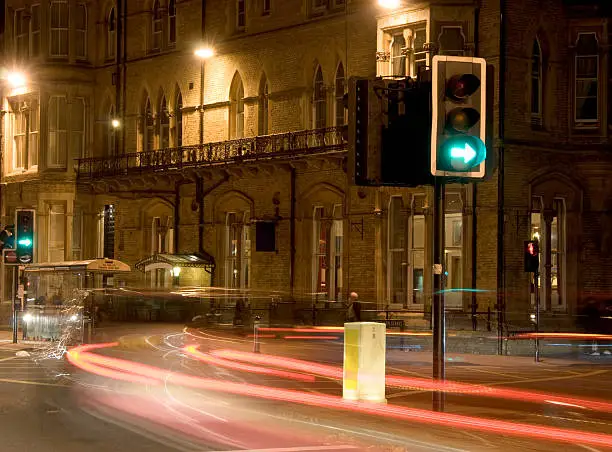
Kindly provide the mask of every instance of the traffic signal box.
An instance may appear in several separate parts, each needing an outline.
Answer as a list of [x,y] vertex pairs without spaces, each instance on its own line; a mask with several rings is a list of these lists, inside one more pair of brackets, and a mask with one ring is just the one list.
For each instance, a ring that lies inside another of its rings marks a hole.
[[431,138],[431,174],[438,177],[468,179],[477,179],[485,177],[486,144],[486,61],[481,58],[440,56],[434,56],[432,60],[432,115]]
[[28,264],[33,262],[34,246],[34,224],[35,214],[33,210],[16,210],[16,235],[15,242],[17,258],[20,264]]

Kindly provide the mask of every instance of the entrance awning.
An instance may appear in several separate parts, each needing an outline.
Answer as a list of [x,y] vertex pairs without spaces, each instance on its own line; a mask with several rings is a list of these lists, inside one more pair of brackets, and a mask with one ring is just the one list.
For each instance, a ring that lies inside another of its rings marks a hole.
[[142,272],[146,272],[146,268],[154,264],[165,264],[171,267],[192,268],[204,268],[206,272],[211,273],[214,268],[214,262],[210,256],[205,256],[199,253],[189,254],[174,254],[160,253],[145,258],[139,261],[135,265],[135,267]]

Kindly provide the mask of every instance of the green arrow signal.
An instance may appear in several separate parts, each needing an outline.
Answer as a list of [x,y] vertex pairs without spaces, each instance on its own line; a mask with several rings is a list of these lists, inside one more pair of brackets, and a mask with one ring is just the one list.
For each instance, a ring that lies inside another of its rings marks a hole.
[[20,239],[18,242],[19,245],[23,246],[28,247],[32,245],[32,241],[30,239],[26,238],[24,239]]
[[451,158],[462,158],[466,164],[475,158],[477,154],[475,150],[471,147],[469,143],[465,143],[463,149],[462,147],[454,146],[450,149]]
[[441,165],[447,171],[467,172],[481,164],[486,158],[486,146],[480,138],[468,135],[455,135],[447,139],[442,145],[440,149],[439,157]]

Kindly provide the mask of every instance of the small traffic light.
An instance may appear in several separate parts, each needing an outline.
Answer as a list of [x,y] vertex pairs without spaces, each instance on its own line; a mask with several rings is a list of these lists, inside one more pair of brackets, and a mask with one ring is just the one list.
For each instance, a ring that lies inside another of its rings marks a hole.
[[538,241],[524,241],[524,271],[531,273],[538,273],[539,269],[539,248]]
[[16,210],[16,239],[15,239],[17,259],[20,264],[28,264],[33,262],[34,234],[34,210]]
[[487,154],[485,142],[486,137],[486,61],[481,58],[443,56],[435,55],[432,62],[432,117],[431,140],[431,174],[435,176],[458,178],[482,178],[485,174],[485,162]]

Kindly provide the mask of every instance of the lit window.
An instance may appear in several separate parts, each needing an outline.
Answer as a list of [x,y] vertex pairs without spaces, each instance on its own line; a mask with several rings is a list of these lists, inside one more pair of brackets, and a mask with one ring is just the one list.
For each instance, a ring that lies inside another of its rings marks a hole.
[[579,33],[576,45],[575,70],[575,118],[576,122],[596,122],[598,119],[598,83],[599,61],[599,47],[597,38],[595,33]]
[[331,268],[329,276],[330,282],[330,292],[328,296],[330,300],[339,302],[343,300],[343,231],[343,208],[341,204],[334,206],[333,216],[330,233],[330,243],[329,247]]
[[407,286],[406,237],[406,220],[401,197],[391,197],[389,205],[388,226],[388,299],[390,303],[400,303],[405,306],[407,302],[407,295],[406,290]]
[[328,273],[329,235],[329,223],[324,217],[324,211],[323,207],[315,207],[313,213],[313,231],[312,235],[313,239],[312,245],[313,245],[312,265],[313,269],[313,293],[316,300],[322,299],[327,300],[328,292]]
[[67,107],[66,97],[62,96],[52,96],[49,101],[48,116],[48,166],[54,168],[66,168],[68,144]]
[[406,72],[406,52],[405,54],[406,42],[403,33],[398,33],[393,35],[393,38],[391,48],[391,58],[392,76],[398,76],[398,77],[407,75]]
[[87,12],[86,5],[81,3],[76,6],[75,23],[75,55],[77,59],[82,59],[86,58],[87,42]]
[[27,112],[22,103],[18,103],[16,106],[13,117],[14,117],[13,126],[13,169],[26,169],[26,161],[27,153],[26,155]]
[[176,0],[170,0],[168,8],[168,25],[169,29],[168,38],[169,44],[172,45],[176,43],[177,33],[177,27],[176,4]]
[[314,125],[315,129],[324,128],[326,127],[327,106],[326,97],[326,91],[322,73],[320,66],[318,66],[316,72],[314,82],[313,104],[314,108]]
[[50,9],[50,55],[53,57],[68,57],[69,30],[69,24],[68,1],[52,1]]
[[[449,289],[459,289],[463,288],[463,270],[462,259],[463,255],[462,251],[463,245],[463,225],[462,202],[459,193],[446,193],[445,224],[445,287]],[[462,295],[462,291],[453,291],[445,295],[447,306],[450,308],[462,308],[463,304]]]
[[249,219],[248,213],[226,213],[226,239],[225,262],[225,286],[228,288],[248,288],[250,285],[250,273],[251,245]]
[[347,112],[344,106],[344,97],[346,90],[346,83],[343,65],[339,63],[336,73],[335,82],[335,125],[340,126],[345,125],[347,121]]

